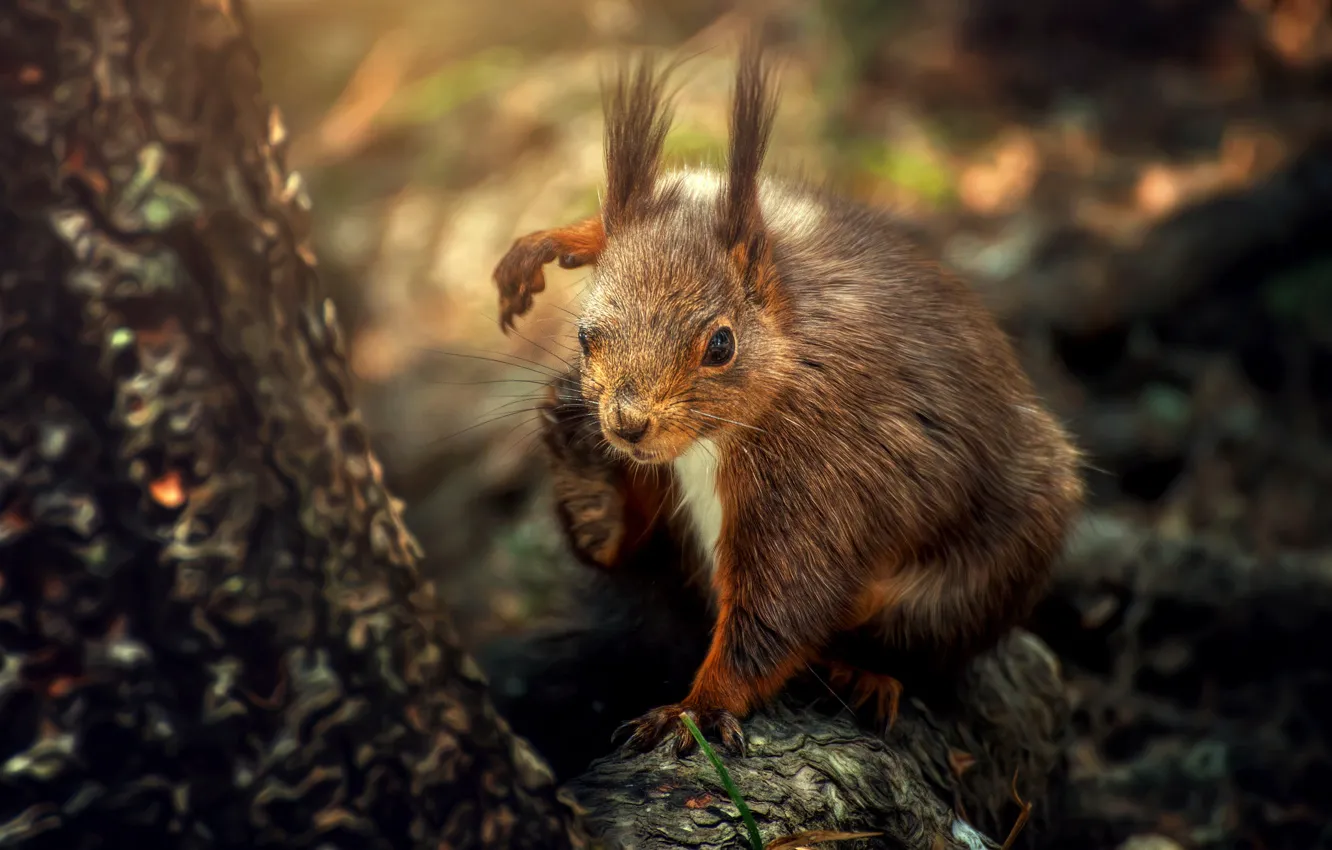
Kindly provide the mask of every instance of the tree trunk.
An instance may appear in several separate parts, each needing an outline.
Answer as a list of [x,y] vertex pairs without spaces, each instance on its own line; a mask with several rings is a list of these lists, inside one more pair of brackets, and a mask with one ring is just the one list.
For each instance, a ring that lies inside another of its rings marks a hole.
[[[351,396],[338,322],[316,276],[307,237],[309,203],[298,178],[283,167],[283,122],[261,97],[255,57],[237,0],[11,0],[0,7],[0,845],[30,847],[557,847],[586,845],[584,821],[560,801],[548,767],[493,711],[482,676],[441,618],[438,595],[416,570],[419,553],[383,480]],[[1034,656],[994,655],[978,687],[999,683],[994,700],[978,702],[983,727],[953,727],[918,711],[893,749],[843,722],[778,712],[753,721],[757,757],[733,768],[771,837],[815,827],[882,830],[877,846],[949,848],[992,846],[958,821],[936,790],[948,785],[945,742],[958,739],[984,757],[1019,718],[1052,718],[1061,699],[1056,668],[1042,649]],[[608,845],[669,846],[692,827],[716,847],[742,840],[704,761],[679,764],[651,756],[603,761],[567,790]],[[1021,758],[1037,788],[1053,767],[1055,727],[1035,722]],[[994,800],[996,771],[1016,762],[999,753],[959,799]],[[1029,695],[1004,659],[1037,658],[1025,670],[1042,684]]]
[[264,103],[242,13],[228,0],[10,0],[0,8],[0,637],[0,844],[28,846],[324,847],[569,846],[571,820],[542,761],[493,713],[481,675],[439,617],[433,588],[418,577],[416,545],[403,526],[351,400],[336,318],[315,277],[301,180],[284,169],[282,119]]

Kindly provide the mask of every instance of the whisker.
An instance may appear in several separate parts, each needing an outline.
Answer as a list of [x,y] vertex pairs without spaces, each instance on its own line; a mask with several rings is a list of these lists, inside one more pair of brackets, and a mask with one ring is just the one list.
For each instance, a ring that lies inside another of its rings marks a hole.
[[714,467],[720,463],[720,460],[716,453],[714,447],[705,442],[699,442],[698,445],[700,445],[708,455],[713,463]]
[[[514,368],[520,369],[550,378],[557,378],[561,376],[548,366],[528,359],[502,353],[485,351],[483,354],[489,354],[498,356],[482,356],[482,354],[469,354],[432,348],[427,348],[426,350],[434,354],[476,360]],[[505,360],[497,359],[499,357],[512,357],[540,368],[533,368]]]
[[596,389],[605,393],[606,389],[601,383],[584,372],[581,372],[579,376],[581,380],[588,381]]
[[477,428],[483,427],[500,421],[509,417],[525,413],[533,413],[543,410],[542,406],[527,407],[500,413],[489,411],[486,418],[458,431],[432,441],[436,444],[448,441]]
[[686,420],[677,420],[674,425],[680,432],[685,434],[690,440],[698,440],[703,434],[703,426],[699,423],[693,422]]
[[[557,322],[563,324],[570,324],[570,319],[563,316],[544,316],[527,320],[529,324],[535,326]],[[577,315],[567,310],[563,312],[576,319]],[[559,305],[552,304],[551,306],[559,307]]]
[[[499,438],[498,442],[502,442],[506,440],[519,428],[529,423],[524,421],[520,421],[506,432],[503,437]],[[538,417],[537,423],[537,427],[534,433],[539,432],[544,426]]]
[[538,401],[542,399],[542,394],[535,394],[530,392],[517,395],[492,393],[486,395],[486,398],[501,399],[527,399],[533,401]]
[[585,412],[577,414],[569,418],[575,421],[581,421],[585,420],[596,419],[597,415],[595,411],[590,412]]
[[[541,402],[541,398],[536,398],[529,396],[519,396],[515,397],[510,397],[515,399],[483,413],[481,415],[485,416],[496,413],[507,408],[525,401],[531,403]],[[549,408],[550,410],[555,411],[574,409],[582,405],[574,403],[563,403]],[[544,404],[539,403],[530,409],[535,410],[540,410],[544,408]],[[587,417],[586,412],[581,417]]]
[[672,521],[676,520],[684,509],[686,505],[686,501],[683,499],[679,499],[674,509],[670,515],[668,520]]
[[[538,401],[538,399],[527,397],[519,397],[513,401],[507,402],[489,410],[483,412],[481,416],[488,416],[499,412],[515,405],[525,402],[531,404]],[[532,409],[538,409],[536,406]]]
[[580,350],[578,346],[562,342],[559,340],[553,338],[549,340],[552,345],[576,355],[580,353]]
[[[549,379],[545,381],[534,381],[530,379],[501,379],[497,382],[508,380],[520,381],[525,380],[545,386],[559,383],[569,377],[568,372],[560,372],[548,365],[517,355],[485,350],[481,350],[482,354],[471,354],[433,348],[424,348],[430,353],[494,363],[498,365],[524,370]],[[580,380],[588,382],[594,388],[604,392],[605,388],[596,380],[585,374],[580,374]],[[528,366],[499,359],[496,357],[509,357],[532,365]],[[552,352],[548,351],[572,370],[573,367]],[[477,384],[486,383],[480,380]]]
[[761,428],[741,422],[710,414],[698,410],[688,409],[689,414],[701,416],[723,422],[740,427],[748,428],[764,434],[769,433]]
[[535,427],[518,439],[512,448],[516,451],[523,452],[528,452],[532,450],[534,444],[532,443],[533,439],[541,434],[545,426],[538,422]]
[[665,425],[666,430],[671,433],[683,434],[689,440],[695,440],[699,437],[701,430],[695,428],[694,423],[678,420],[670,421]]
[[557,379],[563,377],[562,373],[550,366],[531,359],[523,357],[519,355],[509,354],[503,352],[483,351],[483,353],[511,357],[524,363],[530,364],[541,369],[547,370],[547,374],[551,377]]
[[[464,312],[468,312],[468,307],[475,316],[488,322],[493,322],[497,320],[497,316],[482,309],[472,304],[459,304]],[[546,316],[529,320],[529,324],[536,326],[544,323],[555,322],[562,322],[567,323],[568,319],[556,316]],[[533,342],[517,332],[515,328],[511,327],[508,332],[517,334],[528,342]],[[567,310],[563,311],[576,319],[576,315]],[[563,310],[556,304],[549,304]]]
[[571,310],[561,305],[552,302],[548,302],[550,306],[560,310],[576,321],[581,317],[578,314]]
[[511,328],[511,332],[515,334],[521,339],[530,344],[540,349],[558,360],[562,363],[569,369],[574,369],[573,365],[549,349],[532,339],[522,334],[514,328]]
[[854,717],[855,712],[836,692],[814,669],[806,660],[803,663],[807,670],[828,692],[845,709],[847,713]]
[[474,386],[489,385],[511,383],[523,383],[546,387],[550,386],[549,382],[530,379],[512,378],[514,379],[496,379],[473,381],[430,381],[430,384],[446,386]]
[[[543,402],[546,397],[544,393],[504,394],[492,393],[485,396],[490,399],[524,399],[534,402]],[[573,398],[554,405],[551,409],[559,409],[582,408],[591,409],[590,405],[583,398]]]

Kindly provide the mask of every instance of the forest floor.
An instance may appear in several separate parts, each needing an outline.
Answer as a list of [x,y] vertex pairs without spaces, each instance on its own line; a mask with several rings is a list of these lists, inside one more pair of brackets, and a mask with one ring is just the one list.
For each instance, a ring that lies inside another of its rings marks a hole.
[[[1065,4],[1044,0],[800,4],[769,3],[782,62],[782,102],[770,160],[774,171],[826,179],[847,193],[896,208],[929,249],[973,280],[1012,333],[1040,390],[1088,451],[1094,510],[1169,539],[1200,539],[1262,559],[1295,554],[1332,571],[1332,197],[1332,27],[1325,4],[1268,0]],[[668,153],[674,162],[719,162],[739,16],[729,3],[682,0],[643,8],[618,0],[555,4],[513,0],[497,11],[471,2],[252,0],[270,96],[284,108],[298,168],[314,197],[318,254],[349,328],[363,407],[395,490],[411,504],[414,527],[449,593],[461,633],[476,644],[557,618],[577,592],[542,490],[531,399],[572,343],[568,319],[583,275],[551,270],[549,290],[513,338],[499,333],[490,270],[515,236],[591,213],[601,176],[599,81],[623,41],[688,53]],[[1107,842],[1150,833],[1184,847],[1332,847],[1332,775],[1325,749],[1332,736],[1332,689],[1326,669],[1300,668],[1293,699],[1325,703],[1284,733],[1322,755],[1304,764],[1247,769],[1219,758],[1205,728],[1183,741],[1171,730],[1120,732],[1132,721],[1079,714],[1075,771],[1129,789],[1104,816]],[[1226,682],[1190,684],[1169,697],[1180,710],[1243,724],[1215,702]],[[1067,672],[1075,698],[1106,677],[1072,657]],[[1091,605],[1082,624],[1093,630],[1109,614]],[[1175,670],[1189,666],[1191,646],[1180,647]],[[1157,781],[1121,782],[1145,771]]]

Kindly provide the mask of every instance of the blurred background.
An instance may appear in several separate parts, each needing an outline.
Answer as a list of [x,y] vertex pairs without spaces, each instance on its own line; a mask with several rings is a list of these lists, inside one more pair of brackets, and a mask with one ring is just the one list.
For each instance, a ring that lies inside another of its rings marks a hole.
[[[769,170],[826,180],[848,194],[896,208],[928,248],[975,283],[1012,333],[1041,392],[1090,454],[1093,512],[1166,540],[1197,540],[1256,559],[1297,558],[1332,584],[1332,15],[1324,0],[878,0],[743,3],[720,0],[250,0],[269,94],[283,109],[293,143],[290,164],[310,182],[319,259],[349,333],[362,404],[393,487],[405,500],[466,641],[475,645],[554,621],[579,592],[542,492],[531,400],[573,342],[569,318],[584,271],[547,270],[550,288],[511,338],[499,333],[490,270],[516,236],[593,213],[602,176],[599,82],[627,46],[687,55],[668,154],[673,163],[721,163],[735,44],[761,14],[781,65],[782,99]],[[1163,725],[1117,703],[1108,717],[1081,709],[1072,778],[1101,793],[1094,835],[1111,847],[1331,847],[1332,611],[1309,632],[1325,639],[1296,649],[1241,643],[1231,660],[1285,675],[1235,708],[1204,675],[1185,676],[1197,646],[1159,660],[1159,683],[1155,706],[1181,722]],[[1067,660],[1075,699],[1111,674],[1046,635]],[[1235,754],[1247,723],[1275,725],[1288,752]],[[1084,632],[1112,619],[1114,602],[1080,611]]]

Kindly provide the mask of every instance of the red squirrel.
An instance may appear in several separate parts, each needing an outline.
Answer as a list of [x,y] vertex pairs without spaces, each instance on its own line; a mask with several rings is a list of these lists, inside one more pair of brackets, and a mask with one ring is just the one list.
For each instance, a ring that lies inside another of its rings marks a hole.
[[[937,659],[941,670],[987,649],[1031,612],[1084,497],[1077,449],[1037,397],[1005,334],[971,289],[919,255],[888,214],[865,205],[760,173],[776,110],[772,74],[756,43],[743,50],[735,83],[726,171],[663,170],[661,153],[672,115],[663,87],[668,74],[644,58],[620,74],[605,93],[607,187],[597,216],[519,238],[495,268],[504,332],[544,288],[544,264],[592,268],[577,324],[579,357],[546,408],[557,464],[556,489],[566,530],[584,561],[614,570],[659,523],[671,524],[696,554],[689,565],[708,594],[716,617],[709,650],[687,695],[626,724],[630,748],[647,751],[667,738],[678,755],[694,746],[682,713],[732,751],[744,752],[740,719],[776,695],[805,666],[818,663],[862,698],[878,696],[880,716],[895,717],[901,685],[879,660],[905,649]],[[600,461],[568,464],[576,441]]]

